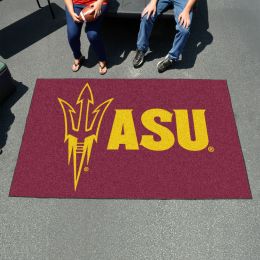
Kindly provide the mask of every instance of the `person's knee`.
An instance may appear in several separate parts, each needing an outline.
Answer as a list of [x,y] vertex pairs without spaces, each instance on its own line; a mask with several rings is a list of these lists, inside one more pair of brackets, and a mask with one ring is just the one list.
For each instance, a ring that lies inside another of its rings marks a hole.
[[176,29],[180,32],[182,36],[189,36],[190,32],[190,27],[186,28],[178,24]]
[[98,33],[95,31],[88,31],[87,34],[87,36],[90,42],[95,42],[98,38]]
[[156,18],[155,16],[150,15],[148,19],[148,17],[146,13],[141,19],[141,24],[143,25],[147,25],[153,23],[154,23],[154,22]]

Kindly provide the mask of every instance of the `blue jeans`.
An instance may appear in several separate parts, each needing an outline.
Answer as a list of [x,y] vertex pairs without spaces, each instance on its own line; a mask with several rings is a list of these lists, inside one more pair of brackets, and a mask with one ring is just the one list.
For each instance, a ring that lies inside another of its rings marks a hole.
[[[100,36],[100,31],[103,14],[106,10],[107,9],[107,5],[103,5],[101,11],[101,15],[95,21],[87,23],[85,27],[85,31],[88,39],[96,54],[99,61],[106,61],[106,55],[104,45],[102,40]],[[75,59],[79,59],[82,55],[81,50],[80,36],[83,23],[75,23],[68,11],[66,7],[65,9],[66,11],[67,29],[68,40],[73,53]],[[74,5],[74,12],[78,14],[79,14],[81,10],[86,6],[83,5]]]
[[[168,57],[173,60],[178,60],[180,55],[184,48],[190,34],[190,27],[187,29],[181,26],[178,22],[178,17],[185,7],[188,0],[159,0],[157,4],[157,8],[155,16],[150,16],[148,20],[146,15],[141,18],[140,28],[139,30],[137,42],[137,49],[147,53],[149,46],[149,40],[155,20],[161,14],[171,5],[175,6],[174,7],[174,16],[176,24],[176,34],[171,48],[168,54]],[[192,22],[192,16],[193,14],[191,10],[190,15],[190,19]]]

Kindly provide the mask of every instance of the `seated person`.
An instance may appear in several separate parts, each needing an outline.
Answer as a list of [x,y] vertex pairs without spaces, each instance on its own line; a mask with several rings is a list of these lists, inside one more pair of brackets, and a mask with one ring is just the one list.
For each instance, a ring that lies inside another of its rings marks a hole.
[[144,62],[145,54],[149,47],[149,40],[153,27],[155,21],[157,17],[165,11],[171,4],[174,8],[174,16],[176,23],[176,34],[171,48],[167,56],[161,61],[157,65],[158,72],[163,72],[171,67],[173,63],[179,59],[179,57],[183,50],[188,39],[190,32],[190,27],[193,13],[192,10],[196,0],[151,0],[149,4],[143,10],[137,42],[137,49],[135,57],[133,61],[133,66],[136,68],[140,67]]
[[107,9],[107,0],[99,0],[95,1],[91,0],[64,0],[66,7],[67,32],[68,36],[68,40],[74,56],[74,61],[72,67],[72,71],[75,72],[79,70],[85,59],[81,52],[81,46],[80,39],[81,31],[83,24],[80,20],[79,15],[82,9],[89,5],[94,7],[95,16],[98,16],[97,19],[91,22],[87,22],[85,29],[88,39],[94,50],[97,56],[98,61],[99,65],[99,73],[102,75],[107,72],[107,65],[106,67],[107,60],[104,45],[100,35],[100,32],[103,15]]

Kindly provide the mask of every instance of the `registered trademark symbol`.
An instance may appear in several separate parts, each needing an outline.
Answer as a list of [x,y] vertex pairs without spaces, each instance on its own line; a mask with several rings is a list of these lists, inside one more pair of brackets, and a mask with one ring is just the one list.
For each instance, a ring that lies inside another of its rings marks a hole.
[[84,171],[85,173],[89,171],[89,167],[85,166],[87,167],[84,167]]
[[208,151],[212,153],[213,151],[214,153],[215,149],[213,146],[209,146],[208,149]]

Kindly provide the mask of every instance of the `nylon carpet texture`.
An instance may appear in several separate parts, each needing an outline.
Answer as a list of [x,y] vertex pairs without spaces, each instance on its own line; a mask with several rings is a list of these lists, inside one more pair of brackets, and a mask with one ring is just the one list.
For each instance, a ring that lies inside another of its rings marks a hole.
[[72,79],[39,79],[37,81],[18,159],[10,191],[10,196],[68,198],[187,199],[251,199],[251,193],[237,131],[226,81],[220,80],[148,80]]

